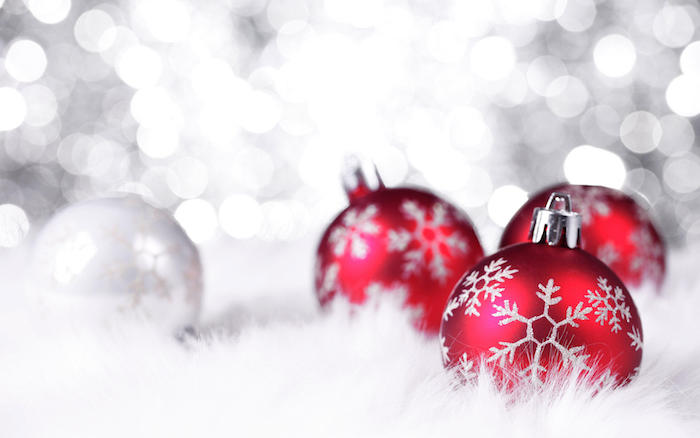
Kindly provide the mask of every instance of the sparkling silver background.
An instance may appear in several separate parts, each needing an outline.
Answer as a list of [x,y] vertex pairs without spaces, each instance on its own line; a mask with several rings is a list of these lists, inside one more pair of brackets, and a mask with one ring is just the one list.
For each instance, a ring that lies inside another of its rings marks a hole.
[[695,136],[696,116],[700,111],[700,10],[694,1],[618,0],[383,1],[379,0],[223,0],[219,1],[147,0],[105,2],[66,0],[0,0],[0,246],[16,247],[60,205],[119,191],[141,193],[156,205],[169,209],[197,244],[223,239],[261,239],[276,242],[297,240],[317,233],[346,203],[339,180],[345,154],[358,153],[376,161],[387,185],[414,184],[430,187],[469,212],[488,248],[494,246],[500,229],[531,191],[564,180],[638,190],[654,209],[668,242],[677,245],[700,239],[700,160]]

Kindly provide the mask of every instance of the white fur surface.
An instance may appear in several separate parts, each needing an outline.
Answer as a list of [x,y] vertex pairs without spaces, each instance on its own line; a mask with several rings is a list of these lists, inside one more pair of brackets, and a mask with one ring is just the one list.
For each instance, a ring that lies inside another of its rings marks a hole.
[[458,386],[441,366],[438,341],[413,332],[405,316],[388,300],[349,317],[342,306],[327,314],[318,313],[310,285],[313,244],[308,242],[283,248],[248,244],[203,248],[207,284],[201,338],[189,338],[184,344],[143,321],[115,321],[104,325],[37,312],[23,297],[20,279],[27,252],[20,249],[3,254],[0,265],[5,283],[0,309],[0,437],[125,437],[339,436],[536,437],[700,437],[700,270],[696,267],[700,248],[691,248],[671,254],[669,278],[662,296],[636,295],[644,326],[645,346],[641,375],[627,387],[592,394],[592,390],[564,381],[536,393],[506,394],[496,391],[483,374],[476,385]]

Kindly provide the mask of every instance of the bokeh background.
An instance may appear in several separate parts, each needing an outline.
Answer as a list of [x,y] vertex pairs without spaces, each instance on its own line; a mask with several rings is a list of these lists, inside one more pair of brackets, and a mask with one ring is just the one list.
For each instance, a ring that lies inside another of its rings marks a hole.
[[0,246],[17,247],[61,205],[118,192],[140,193],[156,205],[170,210],[196,243],[243,240],[281,245],[315,236],[346,203],[340,180],[345,156],[352,152],[375,161],[387,185],[412,184],[429,187],[468,211],[488,249],[494,249],[501,228],[530,192],[560,181],[601,184],[638,192],[652,208],[668,242],[677,246],[700,240],[700,160],[696,143],[696,117],[700,110],[700,9],[695,1],[622,0],[477,0],[442,2],[423,0],[142,0],[105,2],[74,0],[0,0]]

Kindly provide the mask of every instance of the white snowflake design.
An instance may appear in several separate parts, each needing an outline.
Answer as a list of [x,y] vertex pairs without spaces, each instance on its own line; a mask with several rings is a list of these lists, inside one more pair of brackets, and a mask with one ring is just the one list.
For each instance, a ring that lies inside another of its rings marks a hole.
[[471,380],[476,378],[477,374],[472,361],[468,359],[467,354],[463,353],[459,360],[458,365],[458,370],[461,376],[466,380]]
[[604,216],[609,215],[611,210],[605,199],[606,191],[598,187],[592,187],[573,186],[565,188],[565,192],[569,193],[572,197],[574,210],[580,213],[582,217],[582,223],[586,225],[590,223],[594,214]]
[[501,293],[504,289],[502,285],[505,280],[512,279],[517,270],[508,265],[506,259],[501,258],[493,260],[483,268],[483,274],[476,270],[472,271],[463,282],[463,288],[460,294],[448,302],[445,310],[443,314],[443,320],[447,321],[452,316],[455,309],[466,303],[464,314],[468,316],[480,316],[478,308],[482,305],[482,301],[489,299],[493,303],[496,298],[501,297]]
[[[442,283],[446,281],[450,272],[446,265],[444,257],[440,250],[440,246],[443,242],[450,250],[465,253],[469,250],[466,240],[457,231],[447,234],[440,228],[450,224],[447,214],[447,208],[442,202],[435,203],[431,209],[432,217],[428,220],[428,212],[415,201],[408,200],[403,202],[400,208],[406,218],[415,221],[416,225],[415,229],[411,231],[405,229],[389,230],[388,235],[388,251],[403,251],[403,275],[406,277],[419,274],[422,266],[426,266],[425,261],[430,253],[431,259],[427,266],[432,278],[436,279]],[[417,242],[419,246],[414,249],[407,249],[413,242]],[[426,234],[433,234],[434,238],[427,238]]]
[[330,263],[324,270],[320,263],[317,265],[316,278],[319,285],[318,290],[319,299],[324,300],[337,289],[338,284],[337,281],[340,268],[340,263]]
[[[632,347],[637,351],[643,348],[643,343],[641,335],[639,331],[636,326],[635,328],[633,325],[631,332],[627,332],[628,338],[629,336],[632,341],[630,344],[631,348]],[[634,371],[638,372],[638,370]]]
[[[468,358],[467,353],[463,353],[459,359],[457,369],[463,379],[467,380],[471,380],[477,377],[473,361]],[[441,351],[443,363],[449,363],[449,347],[445,343],[445,336],[440,336]]]
[[443,363],[448,363],[449,361],[449,347],[445,345],[445,341],[446,341],[445,337],[441,335],[440,338],[441,351],[442,359]]
[[407,285],[397,281],[387,285],[375,281],[370,283],[364,290],[366,298],[371,301],[376,300],[383,299],[388,296],[393,296],[396,301],[396,303],[401,305],[404,312],[408,314],[410,321],[417,322],[421,320],[424,314],[424,309],[418,305],[408,305],[407,301],[409,289]]
[[[559,353],[563,366],[572,366],[578,370],[591,370],[585,362],[590,355],[584,352],[584,346],[568,346],[561,343],[559,337],[559,329],[565,326],[578,327],[578,321],[587,320],[587,314],[592,311],[592,307],[584,307],[584,302],[579,302],[574,309],[570,305],[566,311],[566,317],[560,321],[555,321],[549,313],[549,308],[556,305],[563,299],[559,296],[553,296],[561,287],[554,285],[554,281],[551,277],[546,285],[538,284],[539,291],[535,294],[543,301],[544,306],[541,314],[528,318],[520,314],[517,303],[510,304],[509,300],[504,300],[502,307],[496,304],[492,305],[496,311],[492,316],[503,317],[498,324],[502,326],[515,322],[519,322],[526,325],[526,336],[515,342],[509,342],[499,341],[500,347],[491,347],[490,350],[492,354],[486,362],[498,362],[503,367],[506,361],[512,364],[515,358],[516,350],[521,347],[526,347],[534,345],[534,352],[531,352],[530,364],[518,372],[521,377],[528,377],[532,383],[542,383],[541,374],[548,370],[541,363],[543,348],[549,345]],[[543,319],[547,320],[552,327],[546,339],[538,340],[534,335],[533,323]]]
[[663,255],[663,248],[654,241],[652,234],[648,226],[643,226],[629,236],[629,240],[635,245],[636,249],[633,257],[630,262],[630,266],[631,270],[637,272],[642,271],[644,277],[655,281],[662,276],[662,269],[659,261]]
[[596,321],[601,325],[608,324],[611,328],[611,332],[616,333],[622,328],[621,325],[622,320],[629,322],[631,317],[630,306],[626,304],[626,299],[622,288],[618,286],[614,287],[608,283],[608,279],[602,277],[598,277],[598,286],[603,292],[596,290],[592,291],[588,290],[586,296],[589,302],[595,309]]
[[353,208],[347,211],[343,217],[341,223],[335,226],[331,231],[329,237],[329,242],[332,246],[333,253],[337,256],[342,256],[346,251],[349,245],[351,256],[355,258],[366,258],[369,248],[364,236],[365,234],[376,235],[380,230],[378,224],[373,220],[378,212],[378,208],[374,205],[368,205],[363,209],[357,208]]
[[599,248],[596,254],[597,258],[604,262],[605,264],[609,266],[621,259],[620,256],[614,244],[609,242],[599,247]]

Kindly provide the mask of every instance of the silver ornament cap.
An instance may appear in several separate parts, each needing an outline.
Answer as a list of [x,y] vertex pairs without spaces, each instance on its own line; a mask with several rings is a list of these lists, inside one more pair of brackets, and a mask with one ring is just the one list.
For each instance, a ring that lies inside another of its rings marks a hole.
[[545,208],[538,207],[534,209],[529,235],[529,239],[534,243],[545,243],[550,246],[561,246],[573,249],[580,246],[581,236],[581,228],[582,220],[580,215],[573,210],[571,198],[569,194],[557,192],[553,192],[550,196]]
[[354,200],[359,198],[371,192],[386,188],[375,164],[367,159],[363,159],[354,155],[350,155],[346,157],[342,172],[342,177],[343,187],[349,199]]

